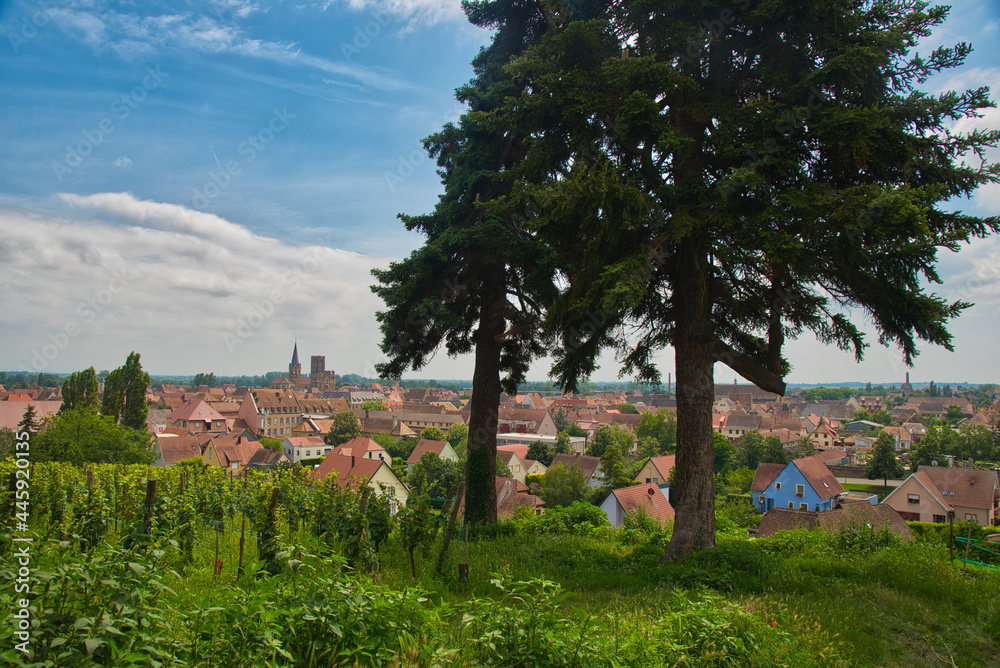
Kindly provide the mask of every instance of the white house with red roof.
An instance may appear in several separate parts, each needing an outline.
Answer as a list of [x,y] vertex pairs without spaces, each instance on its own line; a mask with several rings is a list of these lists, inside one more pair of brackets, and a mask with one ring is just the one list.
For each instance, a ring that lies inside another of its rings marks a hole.
[[600,509],[606,513],[611,524],[616,527],[620,527],[624,522],[626,517],[643,511],[649,516],[664,525],[674,520],[674,510],[666,498],[661,492],[657,484],[649,483],[613,490],[601,505]]

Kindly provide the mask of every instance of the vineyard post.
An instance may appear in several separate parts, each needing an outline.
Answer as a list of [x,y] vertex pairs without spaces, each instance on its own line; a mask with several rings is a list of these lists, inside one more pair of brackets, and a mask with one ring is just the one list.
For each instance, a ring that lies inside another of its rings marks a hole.
[[120,494],[119,473],[118,466],[116,463],[114,475],[115,491],[115,533],[118,533],[119,500]]
[[[244,572],[243,565],[245,540],[246,522],[246,509],[244,506],[242,514],[242,525],[239,544],[239,554],[238,575],[238,579],[242,577]],[[246,471],[244,472],[243,479],[244,500],[242,502],[245,507],[246,501],[245,495],[247,479]],[[234,469],[231,468],[232,475],[234,475]]]
[[371,491],[371,487],[365,486],[362,492],[361,503],[361,509],[363,521],[363,535],[368,549],[369,563],[373,570],[373,579],[374,577],[374,563],[371,546],[369,527],[367,516],[367,511],[368,501]]
[[153,514],[153,506],[155,498],[157,480],[150,477],[147,481],[147,485],[145,501],[146,509],[145,528],[145,532],[147,535],[151,535],[151,529]]
[[459,507],[459,499],[464,498],[464,493],[465,483],[461,482],[456,493],[452,495],[449,521],[446,530],[437,563],[436,572],[440,575],[443,568],[446,552],[451,541],[457,519]]

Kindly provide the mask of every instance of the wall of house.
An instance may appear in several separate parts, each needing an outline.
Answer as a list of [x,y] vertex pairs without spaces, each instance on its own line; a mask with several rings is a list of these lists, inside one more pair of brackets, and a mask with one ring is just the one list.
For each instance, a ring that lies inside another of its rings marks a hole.
[[635,481],[641,483],[665,483],[666,481],[655,466],[651,461],[647,461],[646,463],[639,471],[633,479]]
[[[833,499],[822,499],[806,480],[795,464],[788,464],[762,493],[755,493],[754,503],[762,513],[767,508],[766,499],[773,499],[773,507],[821,511],[833,510]],[[796,494],[796,485],[803,485],[802,497]],[[763,495],[766,503],[761,503],[759,498]]]
[[[908,521],[914,521],[911,514],[915,514],[919,517],[915,521],[926,522],[934,522],[934,515],[943,515],[947,518],[947,511],[924,486],[911,476],[909,477],[888,496],[884,499],[885,503],[898,512]],[[919,497],[919,503],[910,503],[907,495],[915,495]],[[960,519],[965,518],[956,513],[956,517]]]
[[607,498],[600,507],[606,514],[611,524],[616,527],[619,527],[623,524],[625,516],[624,510],[618,501],[614,494],[609,494]]
[[379,492],[382,485],[391,490],[395,501],[397,510],[405,505],[407,500],[408,492],[407,488],[394,476],[387,466],[383,466],[378,469],[369,482],[369,485],[374,491]]

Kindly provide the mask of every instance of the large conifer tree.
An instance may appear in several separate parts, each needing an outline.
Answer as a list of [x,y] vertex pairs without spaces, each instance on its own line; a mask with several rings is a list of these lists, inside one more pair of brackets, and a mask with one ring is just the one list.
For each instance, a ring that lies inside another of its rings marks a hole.
[[[533,359],[546,352],[540,336],[543,304],[555,294],[551,255],[509,215],[485,213],[482,204],[511,191],[510,169],[524,158],[523,138],[503,129],[495,130],[469,124],[465,115],[457,125],[450,124],[423,143],[440,168],[444,191],[432,214],[401,217],[407,228],[427,235],[424,245],[404,260],[373,272],[379,283],[372,290],[384,300],[387,310],[378,313],[383,335],[382,349],[390,359],[376,368],[386,377],[400,377],[407,369],[419,370],[442,344],[450,355],[474,352],[475,362],[467,448],[465,508],[467,522],[495,522],[496,437],[501,389],[514,393]],[[544,33],[546,26],[539,2],[498,1],[465,3],[466,12],[473,24],[497,30],[493,43],[474,59],[475,79],[457,91],[457,98],[473,111],[490,114],[509,96],[520,93],[501,68]]]
[[875,326],[882,344],[897,345],[910,365],[920,340],[952,348],[947,323],[970,305],[931,294],[925,285],[937,283],[936,253],[998,230],[998,218],[981,219],[951,210],[944,204],[998,178],[998,166],[981,160],[983,149],[997,145],[1000,132],[957,133],[951,124],[991,105],[986,88],[930,96],[917,88],[933,75],[961,63],[971,48],[965,43],[916,56],[916,43],[944,20],[948,10],[913,1],[803,0],[754,3],[749,0],[625,0],[600,4],[589,21],[567,2],[548,15],[552,30],[508,69],[523,92],[508,101],[505,111],[472,115],[485,128],[512,130],[528,138],[515,193],[488,206],[490,212],[527,215],[531,229],[557,249],[568,286],[547,317],[562,341],[554,372],[568,389],[590,373],[602,348],[616,348],[625,370],[652,382],[660,379],[653,356],[668,345],[674,349],[677,386],[676,522],[665,559],[715,545],[712,452],[713,365],[720,361],[763,388],[782,394],[788,366],[782,344],[806,331],[861,358],[868,343],[854,321],[860,314]]

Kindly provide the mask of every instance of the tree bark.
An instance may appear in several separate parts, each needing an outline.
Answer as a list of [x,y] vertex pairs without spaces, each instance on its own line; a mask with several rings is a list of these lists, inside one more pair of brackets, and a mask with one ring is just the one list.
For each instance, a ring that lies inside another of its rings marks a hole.
[[[466,471],[465,518],[467,522],[495,523],[497,519],[495,476],[497,452],[496,445],[501,390],[500,377],[500,364],[505,321],[503,314],[504,291],[484,289],[479,323],[475,336],[475,362],[469,424]],[[484,286],[502,285],[502,267],[485,274]]]
[[677,440],[674,485],[678,494],[671,493],[671,502],[676,501],[673,533],[662,561],[678,560],[694,549],[715,547],[712,416],[712,407],[714,400],[714,364],[711,304],[707,286],[707,256],[698,244],[689,240],[681,244],[673,295],[678,314],[674,340],[677,381]]

